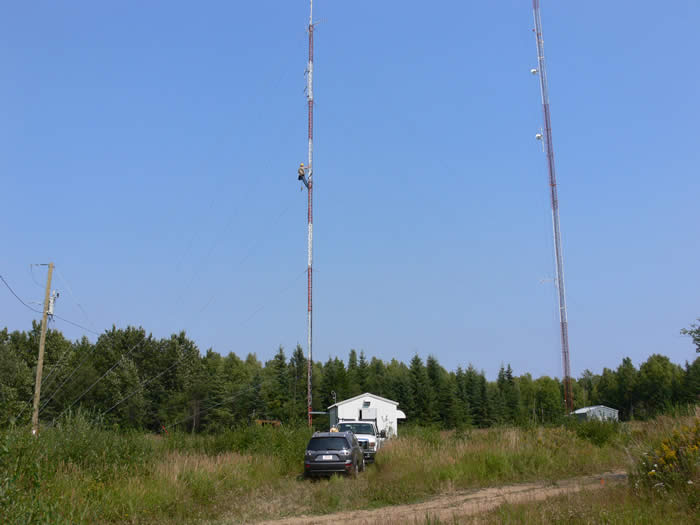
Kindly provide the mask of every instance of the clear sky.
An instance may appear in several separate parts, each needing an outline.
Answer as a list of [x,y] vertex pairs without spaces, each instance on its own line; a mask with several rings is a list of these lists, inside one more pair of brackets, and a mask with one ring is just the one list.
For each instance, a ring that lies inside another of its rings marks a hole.
[[[306,155],[305,77],[308,1],[164,2],[6,2],[0,20],[0,164],[2,187],[0,272],[25,301],[42,301],[46,270],[29,264],[52,261],[57,265],[58,314],[99,331],[112,326],[141,325],[159,338],[184,329],[201,349],[270,359],[279,346],[306,345],[306,198],[295,172]],[[561,376],[550,213],[545,157],[535,137],[542,123],[538,80],[528,72],[537,62],[530,1],[315,1],[315,134],[314,358],[346,357],[350,347],[387,360],[434,354],[448,370],[471,362],[493,378],[501,363],[510,363],[516,373]],[[615,366],[627,355],[638,365],[656,351],[679,363],[696,356],[690,340],[678,332],[700,316],[700,68],[700,4],[696,0],[542,1],[542,16],[560,197],[573,374]],[[0,326],[25,330],[36,316],[1,287]],[[79,338],[84,331],[56,320],[66,337]]]

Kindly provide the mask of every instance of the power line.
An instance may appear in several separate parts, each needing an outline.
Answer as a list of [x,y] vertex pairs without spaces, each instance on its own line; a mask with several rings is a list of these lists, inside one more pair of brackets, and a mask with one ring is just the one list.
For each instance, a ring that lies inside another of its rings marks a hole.
[[156,379],[165,373],[170,370],[181,362],[187,354],[183,354],[178,360],[169,367],[161,372],[155,376],[143,382],[130,394],[122,399],[107,410],[108,411],[103,412],[103,416],[107,414],[122,403],[130,398],[137,393],[146,385],[152,381]]
[[172,428],[172,427],[186,422],[193,418],[193,417],[200,416],[204,413],[223,404],[228,402],[253,389],[261,387],[265,381],[261,381],[248,387],[227,398],[222,401],[208,407],[200,411],[195,415],[190,416],[186,418],[175,423],[170,424],[166,427],[162,427],[165,429]]
[[36,313],[42,314],[43,312],[34,308],[33,308],[26,303],[16,294],[12,288],[7,282],[2,275],[0,275],[0,279],[5,285],[15,298],[23,305],[30,310]]
[[[66,287],[71,297],[82,313],[89,325],[94,326],[89,317],[87,313],[81,304],[77,300],[66,278],[65,278],[57,267],[56,270],[58,276]],[[95,331],[91,333],[96,333]]]
[[51,384],[50,382],[45,385],[43,384],[48,381],[49,379],[58,368],[58,366],[63,360],[70,352],[70,348],[68,348],[62,355],[54,364],[49,373],[42,381],[42,388],[48,388]]
[[[19,302],[27,308],[32,311],[39,314],[43,314],[43,312],[32,307],[19,297],[12,288],[7,282],[1,274],[0,279],[3,283]],[[80,324],[57,315],[53,313],[52,317],[82,329],[95,335],[101,335],[101,333],[95,331],[81,325]]]
[[308,269],[305,269],[296,276],[289,285],[274,295],[269,296],[269,299],[264,303],[258,306],[241,324],[242,327],[246,324],[261,311],[274,299],[281,296],[291,289],[301,277],[307,273]]
[[[61,415],[71,408],[79,401],[89,392],[105,377],[114,369],[139,346],[145,342],[146,338],[144,337],[141,341],[133,346],[124,354],[122,354],[118,360],[101,376],[76,399],[53,420],[58,419]],[[45,403],[44,407],[47,405]]]
[[[260,244],[261,240],[257,238],[248,244],[244,255],[233,268],[235,268],[241,265],[254,253],[254,249]],[[216,298],[218,293],[220,293],[220,288],[213,293],[205,304],[198,310],[198,315],[200,315],[213,303]],[[273,226],[292,208],[292,203],[283,209],[273,221],[271,225]],[[255,311],[256,314],[262,307]]]
[[[83,365],[87,360],[91,353],[88,351],[83,358],[79,363],[73,370],[63,381],[57,388],[47,401],[46,400],[40,409],[40,413],[49,403],[58,393],[62,388],[75,374]],[[94,349],[94,345],[92,348]]]
[[53,317],[74,326],[79,328],[85,331],[98,336],[102,335],[102,333],[91,329],[62,317],[56,314],[53,314],[52,317]]
[[[102,414],[105,415],[137,393],[146,385],[152,381],[153,381],[171,369],[182,361],[186,355],[184,355],[174,363],[172,365],[155,376],[143,382],[133,391],[127,396],[123,398]],[[290,285],[277,294],[269,298],[271,300],[287,292],[296,282],[299,278],[305,274],[307,270],[305,269],[295,277]],[[241,325],[244,325],[258,313],[266,307],[267,303],[266,303],[259,306]],[[198,413],[201,414],[227,401],[209,407]],[[191,418],[185,420],[164,428],[168,428],[186,421]],[[236,395],[237,396],[245,392],[238,392]]]
[[[41,387],[46,389],[54,382],[48,381],[50,377],[52,377],[54,373],[58,368],[64,357],[70,353],[70,350],[66,350],[59,360],[53,365],[48,375],[42,379]],[[21,416],[26,408],[31,405],[33,399],[33,395],[23,404],[21,409],[19,413],[15,418],[17,421]]]
[[33,268],[34,266],[38,266],[38,264],[30,264],[29,267],[30,271],[30,275],[33,282],[41,289],[43,289],[43,286],[39,283],[36,280],[33,273]]

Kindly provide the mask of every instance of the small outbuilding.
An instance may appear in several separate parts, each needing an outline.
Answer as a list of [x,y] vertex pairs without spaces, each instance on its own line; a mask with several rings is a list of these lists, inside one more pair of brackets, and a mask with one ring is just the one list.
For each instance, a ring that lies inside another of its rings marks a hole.
[[376,423],[378,430],[386,432],[387,437],[392,437],[397,435],[398,420],[406,417],[403,411],[398,409],[398,402],[370,393],[366,393],[338,402],[328,407],[331,428],[344,421],[372,421]]
[[592,420],[607,421],[619,421],[618,410],[602,405],[597,405],[595,406],[583,407],[572,412],[572,415],[576,416],[579,421],[588,421]]

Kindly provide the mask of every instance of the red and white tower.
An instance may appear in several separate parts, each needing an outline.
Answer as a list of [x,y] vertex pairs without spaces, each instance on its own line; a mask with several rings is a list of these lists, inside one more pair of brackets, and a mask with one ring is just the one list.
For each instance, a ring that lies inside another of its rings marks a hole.
[[314,29],[313,18],[313,0],[310,0],[310,13],[308,29],[309,40],[308,61],[306,74],[307,78],[308,129],[308,162],[305,167],[302,162],[298,172],[298,177],[304,184],[308,191],[308,258],[307,281],[308,306],[307,315],[308,327],[307,342],[308,346],[307,379],[307,401],[308,423],[312,427],[312,365],[313,361],[312,344],[312,328],[313,324],[312,307],[313,299],[312,286],[313,240],[313,106],[314,102],[313,95],[313,33]]
[[542,32],[540,13],[540,0],[533,0],[533,7],[538,58],[538,69],[531,72],[539,74],[544,123],[543,132],[543,137],[537,136],[544,139],[548,170],[552,213],[556,269],[556,281],[558,296],[563,373],[565,403],[569,414],[573,409],[573,404],[570,365],[569,350],[567,309],[566,305],[564,279],[561,233],[559,219],[559,207],[552,138],[551,120],[549,103],[547,79]]

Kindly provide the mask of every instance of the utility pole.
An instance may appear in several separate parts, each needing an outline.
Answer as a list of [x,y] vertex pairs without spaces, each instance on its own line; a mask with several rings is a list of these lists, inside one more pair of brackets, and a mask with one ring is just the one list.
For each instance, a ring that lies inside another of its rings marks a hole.
[[32,435],[38,435],[38,422],[41,384],[42,380],[42,374],[45,342],[46,336],[47,318],[49,314],[50,292],[52,275],[54,267],[54,263],[48,263],[48,273],[41,329],[35,387],[32,421]]
[[298,180],[302,181],[307,188],[308,198],[308,238],[307,299],[307,320],[308,324],[307,331],[308,358],[307,367],[307,401],[308,425],[312,428],[312,364],[313,360],[312,347],[312,279],[313,245],[313,103],[313,33],[314,29],[313,18],[313,0],[310,0],[310,13],[308,30],[309,38],[308,64],[306,73],[307,77],[308,133],[308,163],[306,168],[302,162],[298,171]]
[[556,278],[558,295],[564,388],[564,394],[567,413],[573,412],[573,404],[570,365],[568,331],[568,322],[565,295],[563,260],[561,242],[561,234],[559,220],[559,208],[552,138],[552,134],[546,70],[540,13],[540,0],[533,0],[533,7],[535,26],[534,30],[536,39],[538,58],[538,69],[530,70],[534,74],[539,73],[544,125],[544,137],[538,133],[537,139],[544,138],[545,150],[547,161],[550,189],[556,269]]

